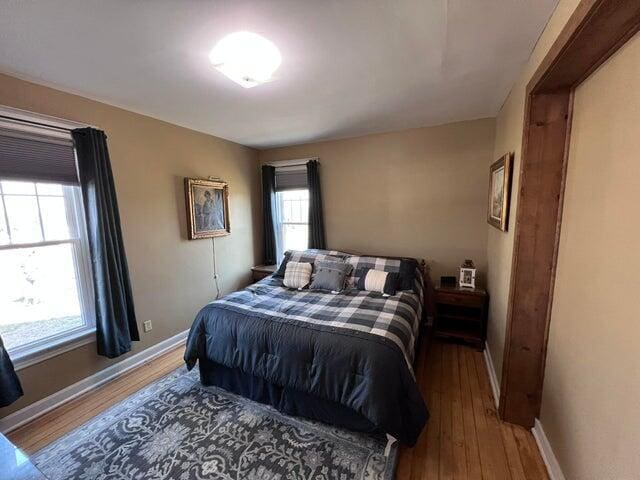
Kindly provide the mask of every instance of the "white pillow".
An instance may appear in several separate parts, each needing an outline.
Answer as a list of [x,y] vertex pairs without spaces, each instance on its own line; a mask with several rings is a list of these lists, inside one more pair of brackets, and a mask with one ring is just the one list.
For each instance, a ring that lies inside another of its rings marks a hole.
[[286,287],[293,288],[301,290],[310,283],[313,268],[311,263],[289,261],[286,266],[286,268],[283,283]]
[[381,270],[370,269],[366,270],[360,270],[357,285],[358,290],[363,290],[382,293],[385,296],[395,295],[398,281],[398,274],[393,272],[388,272]]
[[389,273],[381,270],[376,270],[372,269],[367,272],[365,277],[364,284],[364,289],[368,291],[372,291],[381,293],[385,293],[384,290],[388,274]]

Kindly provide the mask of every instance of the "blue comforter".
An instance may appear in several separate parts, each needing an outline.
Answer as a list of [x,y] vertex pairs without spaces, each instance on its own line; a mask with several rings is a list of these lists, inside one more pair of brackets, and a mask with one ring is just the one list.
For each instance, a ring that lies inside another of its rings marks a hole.
[[260,282],[205,306],[198,314],[189,334],[185,358],[188,368],[192,369],[199,357],[260,377],[274,384],[303,392],[346,406],[364,417],[376,427],[411,446],[415,443],[429,415],[416,383],[411,364],[420,319],[422,300],[420,293],[400,292],[392,297],[384,297],[379,294],[351,289],[337,295],[312,291],[295,291],[283,287],[280,279],[269,277]]

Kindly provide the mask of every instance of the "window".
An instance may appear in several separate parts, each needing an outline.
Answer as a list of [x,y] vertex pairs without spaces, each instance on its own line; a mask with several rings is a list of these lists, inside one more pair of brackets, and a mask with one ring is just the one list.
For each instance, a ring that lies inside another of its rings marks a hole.
[[84,335],[94,330],[93,293],[85,223],[83,215],[80,186],[9,180],[0,178],[0,335],[11,357],[15,360]]
[[308,223],[309,193],[308,189],[298,189],[279,191],[276,194],[276,236],[277,258],[281,260],[285,251],[290,250],[304,250],[308,248]]

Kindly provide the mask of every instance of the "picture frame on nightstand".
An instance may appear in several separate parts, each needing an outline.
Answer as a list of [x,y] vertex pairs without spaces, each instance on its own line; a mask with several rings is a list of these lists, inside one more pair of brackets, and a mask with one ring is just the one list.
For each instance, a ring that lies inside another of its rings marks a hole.
[[475,289],[476,285],[476,269],[474,265],[472,260],[467,259],[460,267],[459,286],[463,288]]
[[476,277],[476,268],[460,268],[460,275],[459,286],[462,288],[466,288],[475,289]]

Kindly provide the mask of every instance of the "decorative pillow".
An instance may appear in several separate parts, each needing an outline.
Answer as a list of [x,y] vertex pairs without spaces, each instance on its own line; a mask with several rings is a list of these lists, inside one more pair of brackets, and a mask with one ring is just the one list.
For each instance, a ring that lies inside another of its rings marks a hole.
[[289,261],[302,262],[314,264],[316,261],[323,260],[343,261],[347,254],[336,251],[313,249],[308,249],[303,251],[291,250],[286,251],[282,262],[273,276],[282,278],[285,274],[286,266]]
[[416,292],[416,273],[418,265],[417,260],[410,258],[392,258],[378,257],[356,256],[349,256],[345,261],[353,265],[355,274],[353,280],[353,285],[357,286],[360,277],[360,273],[366,270],[371,269],[379,270],[392,273],[397,273],[399,278],[397,288],[397,290],[410,290]]
[[412,258],[406,258],[401,260],[400,267],[398,274],[399,277],[398,290],[411,290],[416,292],[416,279],[418,275],[418,261]]
[[315,275],[313,281],[310,286],[310,290],[328,290],[336,293],[341,291],[345,288],[346,280],[352,269],[352,265],[346,263],[341,261],[321,260],[315,262],[314,266],[315,270]]
[[382,270],[370,269],[364,269],[358,273],[357,289],[381,293],[392,296],[396,294],[396,289],[399,278],[398,273],[394,272],[387,272]]
[[309,284],[313,268],[311,263],[289,261],[286,266],[286,270],[284,276],[283,284],[287,287],[301,290]]

